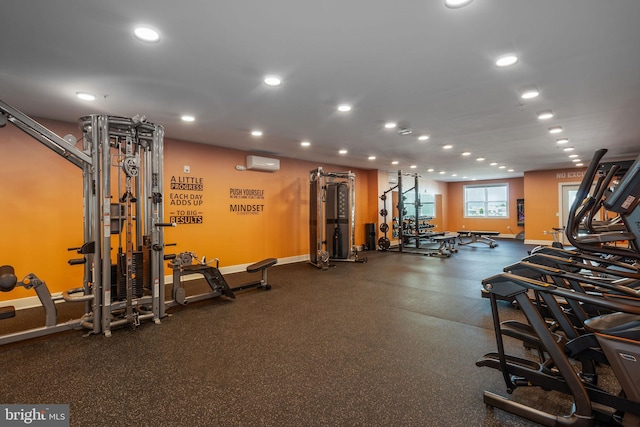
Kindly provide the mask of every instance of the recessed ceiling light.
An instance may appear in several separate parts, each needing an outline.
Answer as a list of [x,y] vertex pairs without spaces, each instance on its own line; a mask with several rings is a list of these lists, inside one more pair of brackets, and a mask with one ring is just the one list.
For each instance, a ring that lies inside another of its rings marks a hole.
[[252,132],[251,130],[251,135],[257,137],[259,137],[263,135],[263,132],[259,130],[253,130]]
[[508,169],[508,172],[514,172],[514,169]]
[[566,147],[562,149],[566,152],[569,152],[574,150],[574,147]]
[[563,130],[564,129],[560,126],[555,126],[548,129],[550,134],[554,134],[561,133]]
[[432,168],[430,168],[426,171],[429,172],[434,172],[434,169]]
[[537,113],[537,118],[541,120],[545,120],[554,117],[554,113],[550,110],[544,110],[546,111],[541,111]]
[[183,115],[182,117],[181,115],[181,120],[187,122],[193,122],[195,121],[195,117],[191,115]]
[[276,76],[266,76],[263,81],[266,85],[274,87],[279,86],[280,86],[282,82],[281,78],[280,78]]
[[352,110],[352,106],[347,104],[342,104],[337,107],[338,111],[343,112],[348,112]]
[[573,154],[569,155],[569,158],[576,158],[579,156],[576,154]]
[[442,147],[445,151],[446,150],[453,148],[453,145],[449,144],[445,145]]
[[95,100],[95,96],[91,94],[83,92],[77,92],[76,95],[79,99],[87,101],[93,101]]
[[312,144],[308,141],[303,141],[299,144],[304,147],[308,147]]
[[446,7],[455,9],[456,8],[460,8],[465,6],[472,2],[474,0],[445,0],[445,3],[444,1]]
[[583,163],[576,163],[576,167],[580,167],[583,166]]
[[134,34],[136,38],[142,41],[151,43],[158,42],[160,38],[159,32],[149,27],[141,26],[134,29]]
[[392,129],[396,127],[397,125],[397,123],[395,122],[388,122],[384,124],[384,127],[387,129]]
[[459,176],[455,173],[451,174],[452,177],[456,177]]
[[420,135],[418,138],[418,140],[423,141],[428,140],[430,138],[429,135]]
[[376,156],[372,156],[374,155],[370,156],[369,155],[368,160],[376,160]]
[[394,165],[398,165],[399,163],[399,161],[392,161],[391,164]]
[[495,61],[496,66],[501,67],[507,67],[516,64],[518,61],[518,57],[514,54],[506,54],[501,56]]
[[444,174],[447,172],[443,171],[440,171],[439,174]]
[[413,169],[417,168],[417,165],[411,165],[410,168]]
[[467,179],[467,176],[464,176],[461,178],[466,179]]
[[499,169],[504,169],[507,167],[505,165],[501,165],[500,164]]
[[346,154],[349,152],[345,149],[340,149],[338,153],[342,155]]
[[540,93],[537,88],[533,87],[532,88],[528,88],[522,91],[521,96],[522,99],[532,99],[537,97]]
[[572,162],[577,163],[577,162],[581,162],[581,160],[576,158],[577,159],[573,159]]
[[463,151],[462,156],[470,156],[471,154],[471,152],[464,152]]
[[559,145],[565,144],[569,142],[569,139],[567,138],[561,138],[556,140],[557,144],[561,144]]
[[483,157],[479,157],[475,159],[478,161],[483,161],[486,159]]
[[492,162],[491,161],[490,166],[496,166],[499,164],[496,162]]

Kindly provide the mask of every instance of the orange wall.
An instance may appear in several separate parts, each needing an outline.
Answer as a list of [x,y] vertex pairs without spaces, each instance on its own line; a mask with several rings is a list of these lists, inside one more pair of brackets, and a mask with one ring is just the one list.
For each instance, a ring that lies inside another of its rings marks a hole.
[[[321,165],[325,171],[346,171],[350,168],[280,158],[280,172],[236,171],[235,165],[245,165],[246,155],[251,153],[165,138],[165,159],[165,221],[169,220],[170,213],[179,210],[196,210],[203,218],[203,224],[189,224],[165,229],[165,242],[178,244],[167,248],[167,252],[193,251],[200,256],[206,255],[208,259],[219,258],[221,267],[254,262],[265,257],[294,257],[307,255],[309,251],[309,171]],[[78,257],[75,252],[68,252],[66,248],[80,246],[83,242],[83,203],[81,170],[10,124],[0,130],[0,222],[3,226],[0,243],[0,265],[13,265],[19,280],[31,271],[45,281],[52,293],[82,286],[83,267],[67,265],[67,259]],[[365,242],[364,223],[377,221],[377,171],[350,170],[356,174],[356,244],[361,245]],[[171,206],[171,193],[196,194],[170,190],[171,176],[203,179],[202,206]],[[80,137],[77,125],[46,120],[38,120],[60,136],[70,133]],[[263,199],[232,199],[229,193],[231,188],[264,190]],[[239,214],[230,210],[231,204],[261,204],[264,210],[256,214]],[[0,301],[36,295],[19,287],[12,292],[0,293]],[[184,166],[189,166],[190,172],[184,173]]]
[[[510,178],[512,179],[478,181],[468,182],[453,182],[448,184],[448,199],[447,208],[448,226],[451,231],[455,232],[461,230],[497,231],[504,234],[517,234],[522,231],[522,227],[517,226],[516,204],[516,200],[520,198],[525,198],[525,205],[526,201],[523,178]],[[464,218],[464,185],[495,184],[497,183],[509,183],[509,218],[505,219],[493,218]],[[529,215],[525,206],[525,215]]]
[[[326,171],[348,171],[348,168],[313,163],[280,157],[280,172],[237,171],[235,165],[245,165],[246,152],[201,144],[165,139],[165,216],[168,220],[171,213],[181,209],[202,211],[203,224],[180,225],[165,230],[165,242],[177,242],[176,251],[193,251],[200,256],[205,255],[209,258],[219,258],[221,266],[244,264],[268,257],[280,258],[309,254],[309,171],[320,166]],[[204,188],[202,208],[171,206],[170,180],[172,176],[202,178]],[[369,171],[351,169],[356,175],[356,244],[364,244],[364,223],[372,219],[368,208],[369,190]],[[251,189],[264,190],[264,199],[236,199],[231,197],[231,189]],[[264,205],[263,211],[255,214],[239,214],[231,211],[231,204],[249,204]],[[189,166],[190,173],[184,174],[184,166]]]
[[[32,272],[47,283],[50,289],[59,291],[82,286],[83,266],[69,266],[66,260],[77,257],[76,252],[68,252],[66,248],[81,246],[83,241],[82,173],[80,169],[34,140],[12,125],[8,123],[0,132],[0,222],[2,229],[0,236],[0,265],[8,264],[14,267],[19,280]],[[71,132],[76,136],[80,133],[77,127],[62,123],[40,120],[43,124],[61,136]],[[0,294],[2,300],[18,298],[35,295],[34,290],[28,291],[18,286],[14,291]]]
[[551,228],[560,226],[558,214],[559,212],[559,184],[563,182],[580,183],[586,169],[564,169],[556,170],[524,172],[525,210],[526,240],[544,240],[551,241],[554,239],[549,234],[545,234],[544,231],[550,231]]
[[[246,152],[175,140],[167,138],[165,142],[165,221],[178,209],[195,210],[203,217],[203,224],[190,224],[166,229],[166,243],[177,243],[176,247],[167,247],[167,252],[192,251],[209,259],[219,258],[222,267],[248,263],[267,257],[294,257],[308,255],[309,187],[309,171],[321,166],[327,171],[346,171],[350,168],[280,158],[281,170],[274,173],[235,170],[235,165],[245,165]],[[82,245],[83,198],[81,170],[9,124],[0,130],[0,223],[4,224],[0,242],[0,263],[13,265],[20,279],[31,271],[47,282],[52,293],[81,286],[83,267],[67,265],[67,260],[78,256],[66,248]],[[463,218],[463,186],[469,183],[445,183],[427,180],[420,183],[420,188],[434,194],[442,194],[437,199],[437,230],[456,231],[464,226],[468,230],[495,230],[505,234],[516,234],[523,229],[517,226],[516,199],[525,198],[526,236],[527,240],[551,240],[543,231],[558,225],[558,182],[580,182],[583,170],[526,172],[524,178],[487,181],[482,183],[508,182],[510,190],[510,219],[479,219]],[[376,223],[377,238],[382,235],[379,229],[382,202],[378,196],[389,187],[387,171],[350,169],[356,174],[356,245],[365,243],[364,223]],[[171,206],[171,177],[201,178],[204,187],[201,206]],[[81,134],[76,125],[47,120],[39,121],[59,135]],[[229,193],[231,188],[264,190],[263,199],[233,199]],[[230,211],[230,204],[262,204],[265,210],[257,214],[240,214]],[[0,293],[0,300],[12,299],[35,295],[18,287],[13,293]],[[392,193],[387,201],[390,224],[393,213]],[[184,173],[184,166],[189,166],[190,172]]]

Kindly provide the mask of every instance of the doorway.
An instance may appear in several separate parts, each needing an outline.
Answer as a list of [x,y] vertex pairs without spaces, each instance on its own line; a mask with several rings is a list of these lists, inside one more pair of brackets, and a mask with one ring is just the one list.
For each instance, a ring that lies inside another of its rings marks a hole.
[[[559,198],[560,196],[559,204],[560,208],[559,213],[559,222],[558,227],[565,227],[568,221],[570,209],[576,198],[580,183],[559,183]],[[560,234],[557,239],[565,245],[569,243],[565,233]]]
[[[559,204],[560,208],[559,217],[559,223],[558,227],[566,227],[569,216],[570,209],[576,198],[580,183],[560,183],[559,186]],[[566,237],[566,233],[562,233],[562,236],[558,236],[560,242],[564,244],[569,244],[568,240]],[[602,220],[602,212],[598,212],[594,218],[597,220]],[[593,195],[595,184],[592,184],[589,194]]]

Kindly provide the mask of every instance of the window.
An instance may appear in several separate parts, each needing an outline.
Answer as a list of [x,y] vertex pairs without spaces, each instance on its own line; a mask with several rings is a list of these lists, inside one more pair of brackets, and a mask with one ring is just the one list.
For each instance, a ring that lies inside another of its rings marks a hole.
[[465,217],[480,218],[509,218],[508,205],[508,184],[495,184],[497,185],[473,186],[464,186],[464,201]]
[[[423,216],[435,218],[435,196],[432,194],[419,194],[420,202],[420,208],[418,216]],[[406,193],[405,192],[404,207],[408,212],[406,213],[410,216],[414,216],[415,212],[415,191],[410,191]]]
[[435,206],[435,196],[432,194],[426,194],[421,197],[421,216],[426,216],[434,218],[436,217]]

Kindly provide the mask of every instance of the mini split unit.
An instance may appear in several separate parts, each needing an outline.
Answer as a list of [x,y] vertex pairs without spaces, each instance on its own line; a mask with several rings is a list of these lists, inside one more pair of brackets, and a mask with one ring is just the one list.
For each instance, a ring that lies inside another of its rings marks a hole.
[[246,157],[246,170],[266,171],[271,172],[280,170],[280,161],[277,159],[263,157],[250,155]]

